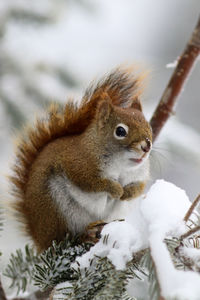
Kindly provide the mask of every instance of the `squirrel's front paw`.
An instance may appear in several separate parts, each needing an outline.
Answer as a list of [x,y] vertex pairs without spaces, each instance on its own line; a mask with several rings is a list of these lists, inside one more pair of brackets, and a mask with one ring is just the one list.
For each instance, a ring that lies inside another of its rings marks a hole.
[[110,193],[113,198],[121,198],[124,192],[124,190],[122,186],[117,182],[113,182],[112,189],[111,187]]
[[102,188],[103,186],[102,190],[105,191],[110,194],[112,198],[118,198],[118,199],[123,195],[124,191],[124,190],[122,186],[119,182],[115,181],[105,178],[104,180],[103,178],[102,184]]
[[120,199],[121,200],[129,200],[133,198],[137,197],[142,194],[143,190],[144,192],[145,183],[143,182],[138,182],[136,183],[132,183],[125,186],[124,187],[124,192]]

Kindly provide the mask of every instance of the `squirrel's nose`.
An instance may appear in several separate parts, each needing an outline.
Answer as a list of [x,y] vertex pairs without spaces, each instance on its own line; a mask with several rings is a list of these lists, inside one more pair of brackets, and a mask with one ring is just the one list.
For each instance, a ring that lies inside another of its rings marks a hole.
[[144,138],[146,139],[141,142],[141,147],[142,151],[146,153],[150,151],[151,147],[151,142],[148,138]]

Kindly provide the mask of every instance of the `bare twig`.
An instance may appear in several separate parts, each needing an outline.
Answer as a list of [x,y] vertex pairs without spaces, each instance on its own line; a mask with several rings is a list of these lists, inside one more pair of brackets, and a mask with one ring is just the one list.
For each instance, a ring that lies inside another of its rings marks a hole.
[[186,232],[185,234],[181,235],[180,240],[182,240],[190,236],[200,230],[200,226],[197,226],[193,228]]
[[200,194],[199,194],[190,207],[186,214],[184,218],[184,220],[186,223],[189,219],[196,206],[197,206],[200,200]]
[[1,281],[1,278],[0,281],[0,300],[7,300],[7,298],[4,291]]
[[153,141],[156,139],[160,132],[160,131],[170,116],[173,113],[173,109],[177,99],[190,72],[195,61],[200,53],[200,16],[199,19],[191,37],[183,53],[180,57],[176,68],[166,88],[156,109],[151,119],[150,123],[152,127],[153,133]]

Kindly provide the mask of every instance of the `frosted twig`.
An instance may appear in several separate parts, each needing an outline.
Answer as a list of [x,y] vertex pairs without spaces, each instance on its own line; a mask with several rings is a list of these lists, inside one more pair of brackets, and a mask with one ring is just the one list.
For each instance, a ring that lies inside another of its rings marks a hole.
[[193,228],[186,232],[185,234],[181,235],[180,240],[182,240],[190,236],[196,232],[200,230],[200,226],[197,226]]
[[200,16],[199,19],[191,37],[189,41],[186,46],[184,51],[180,57],[176,68],[173,73],[169,82],[154,113],[152,117],[150,122],[153,132],[153,141],[155,140],[168,119],[173,113],[173,109],[178,97],[189,74],[197,58],[200,53]]
[[199,194],[194,201],[187,212],[184,218],[184,220],[186,223],[189,219],[196,206],[197,206],[200,200],[200,194]]

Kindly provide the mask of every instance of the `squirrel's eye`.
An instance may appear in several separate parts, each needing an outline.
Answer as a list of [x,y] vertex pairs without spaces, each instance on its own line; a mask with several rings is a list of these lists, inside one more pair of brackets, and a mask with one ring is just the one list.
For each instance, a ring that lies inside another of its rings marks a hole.
[[128,126],[127,126],[124,124],[118,124],[116,128],[115,129],[114,134],[115,138],[120,139],[122,139],[126,137],[128,133]]

